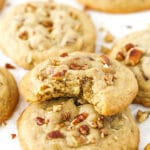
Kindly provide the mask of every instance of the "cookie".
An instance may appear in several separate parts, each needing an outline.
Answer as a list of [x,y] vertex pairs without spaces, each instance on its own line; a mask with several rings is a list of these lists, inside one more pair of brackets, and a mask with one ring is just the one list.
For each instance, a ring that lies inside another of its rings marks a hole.
[[112,0],[114,1],[110,0],[79,0],[77,1],[85,5],[86,7],[91,8],[93,9],[102,11],[112,13],[127,13],[139,11],[150,9],[150,1],[148,0],[143,0],[145,1],[141,0]]
[[0,124],[6,121],[12,114],[16,105],[17,105],[18,99],[18,91],[16,83],[13,77],[6,69],[2,68],[0,68]]
[[42,61],[51,56],[56,56],[64,52],[83,51],[87,51],[92,52],[94,49],[95,41],[96,37],[95,32],[95,28],[89,17],[85,13],[81,11],[66,5],[63,5],[50,2],[31,2],[27,3],[21,4],[13,8],[6,13],[0,22],[0,33],[1,31],[0,40],[0,45],[1,49],[19,65],[26,69],[30,69]]
[[136,103],[139,103],[145,106],[150,106],[150,32],[149,30],[145,30],[143,31],[136,32],[129,35],[128,35],[119,41],[115,44],[113,50],[111,54],[111,57],[116,59],[124,64],[133,71],[137,79],[139,87],[139,91],[137,96],[135,100]]
[[90,103],[94,105],[96,110],[101,114],[106,115],[110,115],[115,114],[124,110],[132,101],[135,97],[137,93],[138,89],[137,82],[133,74],[130,70],[114,60],[110,60],[109,58],[104,55],[100,55],[96,54],[79,52],[69,53],[63,53],[58,57],[51,57],[47,60],[38,65],[31,71],[25,75],[20,83],[20,88],[23,95],[26,101],[31,102],[36,102],[48,100],[53,98],[62,97],[79,97]]
[[137,127],[133,119],[129,110],[127,110],[122,113],[109,117],[105,117],[100,115],[96,112],[91,104],[86,104],[78,106],[74,104],[73,100],[66,98],[62,99],[43,102],[38,104],[32,104],[28,107],[25,110],[20,117],[17,124],[19,137],[21,145],[24,150],[50,150],[48,149],[57,150],[64,150],[62,149],[69,150],[113,150],[111,149],[120,150],[122,149],[127,150],[137,150],[139,141],[139,132]]

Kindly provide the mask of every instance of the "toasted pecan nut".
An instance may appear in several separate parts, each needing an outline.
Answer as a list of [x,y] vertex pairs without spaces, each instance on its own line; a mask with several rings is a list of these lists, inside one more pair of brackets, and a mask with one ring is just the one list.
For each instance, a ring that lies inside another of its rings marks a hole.
[[72,122],[73,125],[75,125],[85,120],[88,116],[88,114],[84,112],[76,116]]
[[122,52],[118,52],[116,56],[116,60],[121,61],[123,61],[125,58],[124,54]]
[[54,130],[56,131],[53,131],[47,134],[47,138],[50,139],[63,138],[64,138],[64,135],[58,130]]
[[135,46],[134,44],[130,43],[129,43],[125,45],[125,50],[128,51],[132,48],[136,47]]
[[48,21],[44,20],[46,21],[42,21],[39,23],[43,26],[47,28],[52,27],[53,27],[53,23],[50,21]]
[[106,55],[102,55],[100,56],[100,60],[103,64],[107,64],[109,66],[110,65],[110,61],[108,57]]
[[129,65],[134,66],[139,63],[141,58],[142,58],[143,52],[139,50],[134,48],[135,49],[131,49],[133,50],[129,51],[127,58],[126,56],[126,63]]
[[68,55],[68,53],[64,52],[66,53],[63,53],[59,56],[62,57],[67,57]]
[[52,75],[52,78],[57,79],[62,79],[62,77],[64,77],[67,71],[68,70],[64,70],[60,72],[58,72]]
[[74,64],[70,64],[69,67],[69,69],[76,70],[84,70],[88,68],[87,65],[82,65]]
[[71,113],[69,112],[64,112],[66,113],[62,113],[61,117],[62,121],[66,121],[70,119],[71,117]]
[[89,133],[89,127],[86,125],[81,125],[79,128],[79,132],[83,135],[88,135]]
[[45,119],[40,117],[36,117],[35,120],[37,125],[42,126],[44,123],[45,125]]

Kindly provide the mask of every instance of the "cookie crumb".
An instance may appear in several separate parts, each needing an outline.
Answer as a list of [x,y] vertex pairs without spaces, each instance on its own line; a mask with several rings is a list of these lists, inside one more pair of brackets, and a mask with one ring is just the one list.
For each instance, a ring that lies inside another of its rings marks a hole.
[[113,35],[108,31],[107,32],[104,38],[104,42],[108,43],[112,43],[114,40],[115,39]]
[[130,29],[134,28],[130,25],[126,25],[126,28]]
[[136,115],[136,120],[140,123],[144,122],[149,116],[150,112],[148,111],[144,111],[138,110],[138,111]]
[[11,134],[11,139],[15,139],[16,138],[16,134]]
[[8,63],[6,63],[5,66],[5,68],[10,69],[16,69],[15,66],[12,65]]

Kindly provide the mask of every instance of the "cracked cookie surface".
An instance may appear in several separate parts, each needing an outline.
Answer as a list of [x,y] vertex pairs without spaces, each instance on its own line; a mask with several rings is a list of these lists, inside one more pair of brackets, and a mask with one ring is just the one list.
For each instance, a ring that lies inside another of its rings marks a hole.
[[148,30],[144,30],[146,31],[141,31],[133,33],[132,33],[129,35],[128,35],[119,41],[115,44],[113,50],[111,54],[111,57],[116,59],[121,62],[125,65],[132,70],[136,77],[138,82],[139,87],[139,91],[137,96],[134,102],[139,103],[145,106],[150,106],[150,31]]
[[16,105],[17,105],[18,99],[18,91],[16,83],[13,77],[6,69],[2,68],[0,68],[0,124],[6,121],[12,114]]
[[20,142],[22,146],[23,150],[50,150],[48,149],[57,150],[63,150],[61,149],[70,150],[92,150],[90,149],[99,150],[109,150],[113,149],[118,150],[122,149],[127,150],[135,150],[138,148],[139,136],[139,132],[137,127],[133,119],[129,110],[126,110],[122,113],[109,117],[105,117],[100,115],[96,112],[91,104],[84,104],[77,107],[74,103],[75,100],[66,98],[62,98],[60,99],[54,99],[50,101],[46,101],[41,103],[33,104],[27,107],[20,117],[17,123]]
[[150,1],[148,0],[112,0],[114,1],[110,0],[76,0],[79,2],[83,4],[88,8],[92,8],[93,9],[102,11],[112,13],[127,13],[139,11],[150,9]]
[[69,54],[65,52],[58,57],[52,57],[38,65],[31,71],[24,76],[20,84],[21,91],[26,101],[32,102],[36,102],[48,100],[59,97],[79,97],[92,104],[93,104],[97,112],[104,115],[110,115],[115,114],[124,110],[132,101],[135,97],[138,89],[137,82],[132,72],[121,64],[114,60],[110,60],[109,58],[104,55],[93,54],[91,53],[74,52]]
[[7,12],[3,17],[0,22],[0,32],[2,33],[0,36],[0,46],[3,51],[10,57],[20,66],[24,67],[26,69],[31,69],[40,62],[44,60],[50,56],[56,56],[64,52],[83,51],[87,51],[92,52],[95,44],[95,38],[96,38],[94,26],[89,17],[85,13],[81,11],[66,5],[57,4],[53,2],[30,2],[22,4],[16,6]]

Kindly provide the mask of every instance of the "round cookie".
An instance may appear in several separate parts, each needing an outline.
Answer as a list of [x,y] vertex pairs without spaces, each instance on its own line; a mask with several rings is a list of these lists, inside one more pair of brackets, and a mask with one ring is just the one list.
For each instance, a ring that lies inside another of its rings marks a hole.
[[126,36],[115,44],[111,54],[111,57],[116,59],[124,64],[131,69],[134,73],[137,79],[139,87],[139,91],[137,96],[135,100],[136,103],[139,103],[145,106],[150,106],[150,31],[148,30],[143,30],[145,31],[136,32]]
[[18,133],[21,145],[24,150],[59,150],[111,150],[113,149],[118,150],[124,149],[125,150],[135,150],[138,148],[139,138],[139,132],[137,127],[133,119],[129,110],[127,110],[122,113],[109,117],[105,117],[98,114],[94,109],[92,105],[88,104],[77,106],[74,103],[72,99],[67,99],[66,98],[59,100],[47,101],[40,103],[36,104],[32,104],[28,107],[25,110],[20,117],[17,124],[18,129]]
[[12,114],[14,109],[17,104],[18,100],[18,91],[16,83],[13,77],[6,69],[2,68],[0,68],[0,124],[6,121],[11,115]]
[[150,9],[150,1],[148,0],[76,0],[79,2],[83,4],[89,8],[92,8],[93,9],[102,11],[112,13],[127,13],[139,11]]
[[109,58],[104,55],[100,55],[91,53],[75,52],[70,54],[64,53],[57,57],[51,57],[47,60],[38,65],[31,71],[26,74],[23,78],[20,84],[20,88],[23,95],[26,101],[32,102],[36,102],[48,100],[59,97],[79,97],[92,104],[93,104],[97,112],[104,115],[110,115],[115,114],[124,110],[130,104],[137,94],[138,88],[137,82],[132,72],[121,64],[114,60],[109,60]]
[[30,2],[21,4],[13,8],[6,13],[0,22],[0,33],[1,31],[0,40],[0,45],[1,49],[19,65],[27,69],[31,69],[40,62],[51,56],[56,56],[63,52],[84,51],[88,51],[92,52],[94,49],[96,36],[95,33],[95,28],[89,17],[85,13],[81,11],[66,5],[63,5],[50,2]]

